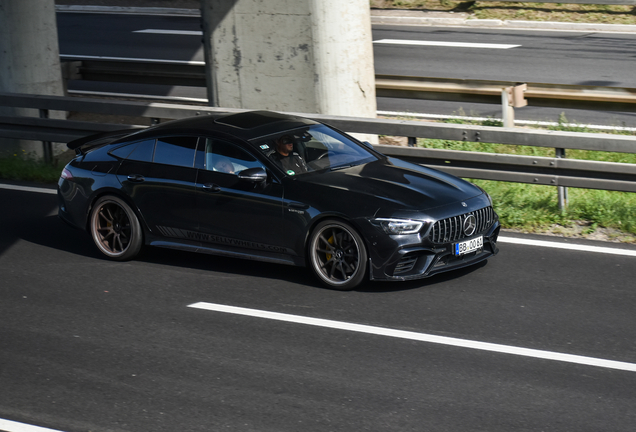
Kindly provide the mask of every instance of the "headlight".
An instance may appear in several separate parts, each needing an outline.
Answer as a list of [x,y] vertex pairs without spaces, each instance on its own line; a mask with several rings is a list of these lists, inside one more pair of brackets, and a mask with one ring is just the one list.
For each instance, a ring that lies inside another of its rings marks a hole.
[[397,235],[414,234],[420,231],[424,224],[424,222],[411,220],[383,218],[377,218],[370,221],[376,226],[382,228],[385,233],[392,235]]

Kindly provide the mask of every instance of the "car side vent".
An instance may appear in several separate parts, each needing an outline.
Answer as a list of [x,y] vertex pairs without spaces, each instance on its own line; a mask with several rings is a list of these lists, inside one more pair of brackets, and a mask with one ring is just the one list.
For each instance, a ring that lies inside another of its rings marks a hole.
[[448,218],[438,221],[434,224],[430,232],[429,239],[434,243],[441,243],[454,242],[466,237],[463,230],[463,225],[465,218],[472,214],[476,219],[476,225],[475,234],[481,233],[491,227],[494,222],[494,212],[491,206],[461,215]]
[[403,274],[401,273],[406,273],[412,270],[417,260],[417,257],[405,257],[398,262],[394,271],[394,275]]

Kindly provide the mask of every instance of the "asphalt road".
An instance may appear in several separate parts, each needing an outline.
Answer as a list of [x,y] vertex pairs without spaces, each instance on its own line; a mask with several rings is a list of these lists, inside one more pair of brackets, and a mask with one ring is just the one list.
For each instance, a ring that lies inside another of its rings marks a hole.
[[[514,82],[536,82],[636,88],[636,79],[633,73],[633,53],[636,48],[636,34],[485,29],[376,25],[373,29],[373,41],[386,39],[443,43],[482,43],[498,45],[516,45],[510,49],[438,46],[420,46],[393,44],[374,44],[375,73],[414,76],[499,80]],[[61,54],[189,61],[203,61],[199,17],[176,16],[58,13],[58,29]],[[458,114],[460,110],[472,116],[501,117],[501,107],[494,105],[378,98],[378,109],[382,111],[418,112],[445,115]],[[565,109],[526,107],[515,111],[518,120],[556,121],[562,111],[570,121],[587,124],[636,127],[636,116],[632,114]],[[75,81],[70,83],[69,89],[160,95],[205,99],[206,95],[204,88],[131,85],[120,85]],[[148,29],[181,32],[177,34],[137,32]]]
[[[149,248],[139,260],[118,264],[100,258],[87,234],[70,228],[56,218],[56,195],[0,187],[0,392],[0,431],[4,420],[64,431],[359,431],[632,431],[636,422],[636,346],[634,270],[635,256],[501,242],[499,255],[480,266],[414,283],[371,283],[354,293],[324,290],[305,269]],[[254,316],[189,307],[200,302],[287,314],[293,316]],[[634,253],[636,247],[525,236],[567,245],[602,246]],[[594,365],[581,364],[592,358]]]

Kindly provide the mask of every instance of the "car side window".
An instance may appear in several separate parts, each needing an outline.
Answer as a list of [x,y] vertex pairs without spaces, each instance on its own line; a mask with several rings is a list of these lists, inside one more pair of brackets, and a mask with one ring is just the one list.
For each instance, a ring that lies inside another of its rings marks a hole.
[[123,159],[145,162],[152,162],[155,144],[155,139],[150,140],[147,140],[126,144],[110,152],[110,154]]
[[108,152],[111,154],[122,159],[126,159],[136,147],[138,143],[129,143]]
[[253,156],[244,150],[233,144],[219,139],[207,138],[205,144],[204,169],[210,171],[214,171],[232,174],[238,174],[239,172],[249,168],[264,168],[262,164]]
[[194,167],[195,152],[198,140],[198,137],[188,136],[177,136],[175,137],[165,137],[157,139],[153,161],[156,163],[173,165],[187,167]]

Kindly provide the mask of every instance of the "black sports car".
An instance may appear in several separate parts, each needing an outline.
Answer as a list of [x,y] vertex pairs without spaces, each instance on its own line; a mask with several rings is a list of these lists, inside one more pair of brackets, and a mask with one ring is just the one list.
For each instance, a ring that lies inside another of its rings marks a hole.
[[406,280],[420,278],[478,263],[497,253],[496,243],[500,226],[489,195],[477,186],[448,174],[380,154],[369,145],[326,125],[304,118],[265,111],[205,116],[167,122],[137,132],[124,131],[93,135],[67,144],[78,154],[63,170],[58,186],[59,214],[63,220],[90,233],[98,249],[109,259],[126,260],[135,257],[144,245],[156,246],[310,267],[327,287],[344,290],[353,289],[365,280]]

